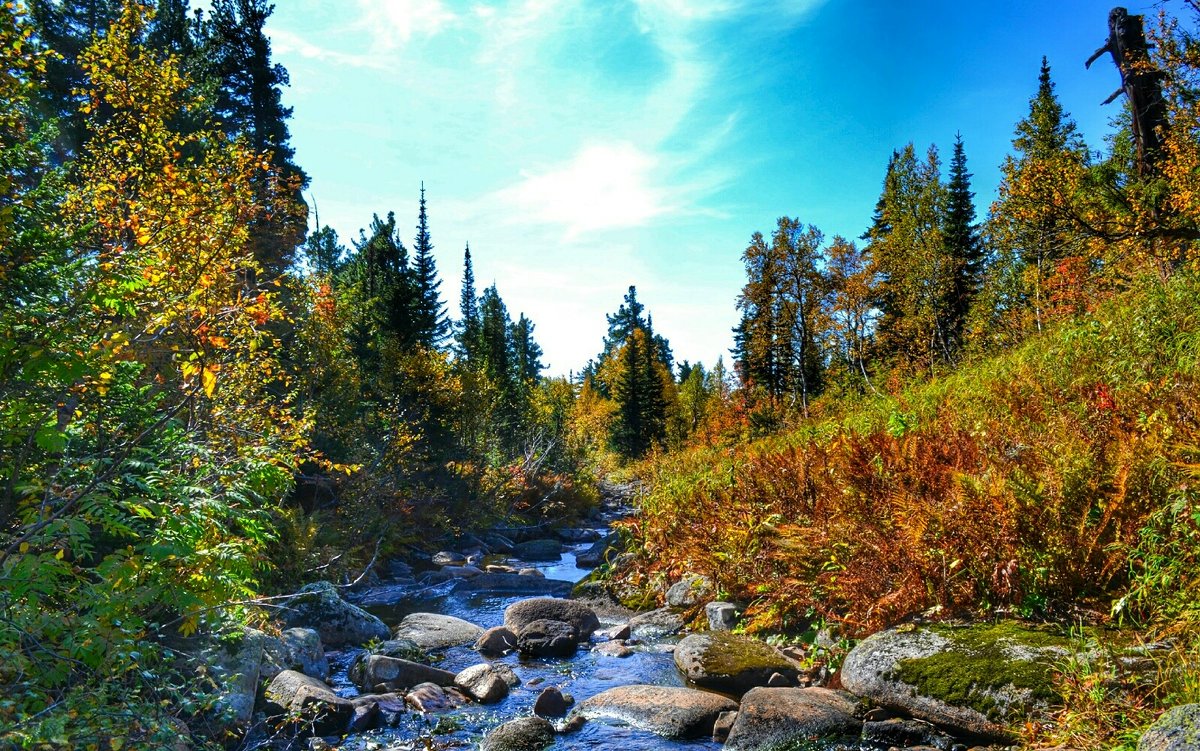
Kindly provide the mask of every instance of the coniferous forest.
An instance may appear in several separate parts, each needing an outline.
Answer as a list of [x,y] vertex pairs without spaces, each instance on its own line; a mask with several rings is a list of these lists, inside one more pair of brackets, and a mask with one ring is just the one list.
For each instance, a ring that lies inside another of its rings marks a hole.
[[[787,205],[774,227],[747,227],[740,295],[729,355],[708,363],[681,361],[633,284],[613,306],[596,355],[566,376],[547,376],[535,321],[474,275],[487,245],[453,247],[439,238],[439,196],[415,184],[407,206],[363,206],[359,236],[343,238],[320,218],[289,130],[288,71],[272,57],[267,0],[217,0],[198,11],[186,0],[27,0],[0,7],[0,749],[585,748],[629,742],[593,729],[616,717],[670,748],[681,738],[714,738],[711,748],[936,748],[1191,749],[1200,707],[1200,7],[1188,0],[1143,17],[1149,51],[1109,40],[1125,84],[1109,140],[1087,144],[1063,101],[1044,57],[985,212],[977,202],[971,144],[951,130],[942,145],[899,144],[879,170],[879,196],[858,237],[829,236]],[[445,606],[480,633],[438,644],[405,627],[418,599],[464,592],[575,596],[595,623],[543,615],[533,623],[570,626],[569,655],[667,667],[669,690],[699,693],[739,716],[721,734],[717,711],[670,730],[592,694],[643,687],[604,683],[579,662],[562,664],[502,605]],[[493,716],[457,708],[495,702],[477,688],[463,644],[489,656],[486,626],[512,630],[500,650],[522,674]],[[844,706],[835,724],[766,732],[753,721],[813,695]],[[912,634],[953,647],[875,667],[869,645]],[[545,676],[581,700],[567,719],[532,727],[541,706]],[[582,542],[601,546],[585,580],[560,587],[529,561],[584,567]],[[915,708],[873,692],[865,674],[934,698]],[[344,640],[325,627],[344,607],[375,628]],[[387,660],[445,675],[406,682],[382,669]],[[1023,649],[1049,650],[1011,674],[993,663]],[[751,668],[722,653],[720,670],[704,662],[724,638]],[[1192,723],[1192,741],[1169,741],[1168,723]],[[291,644],[317,638],[312,670]],[[672,625],[639,633],[643,610]]]

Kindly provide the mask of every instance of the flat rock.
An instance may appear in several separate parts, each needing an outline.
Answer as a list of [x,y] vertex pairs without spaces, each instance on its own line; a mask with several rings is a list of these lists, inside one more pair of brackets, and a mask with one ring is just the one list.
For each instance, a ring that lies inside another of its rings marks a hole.
[[530,567],[528,567],[519,569],[518,575],[523,576],[539,578],[545,578],[545,576],[539,569]]
[[317,631],[323,644],[329,646],[360,645],[372,640],[386,640],[389,636],[387,626],[377,617],[356,606],[341,599],[336,588],[330,582],[316,582],[302,587],[295,599],[288,602],[284,622],[285,628],[306,627]]
[[352,665],[348,676],[356,685],[365,690],[371,690],[380,685],[386,686],[391,690],[409,688],[425,682],[431,682],[440,685],[453,685],[456,674],[438,668],[398,658],[393,658],[380,655],[367,655]]
[[683,630],[685,624],[681,615],[668,607],[637,614],[628,621],[635,635],[643,637],[658,637],[678,633]]
[[436,713],[455,709],[467,703],[467,698],[454,689],[446,689],[432,682],[426,682],[412,687],[405,695],[405,700],[407,704],[422,713]]
[[1138,743],[1137,751],[1200,751],[1200,704],[1187,704],[1174,707],[1166,712],[1148,729],[1143,734]]
[[519,601],[508,606],[504,615],[504,625],[514,632],[519,634],[524,626],[536,620],[552,620],[570,623],[576,630],[578,639],[582,641],[589,639],[599,627],[600,623],[594,611],[585,605],[574,601],[556,598],[533,598]]
[[459,566],[463,565],[468,561],[465,555],[452,551],[440,551],[433,556],[431,561],[433,565],[441,567],[444,566]]
[[616,720],[670,739],[686,739],[699,738],[712,735],[716,718],[723,712],[738,710],[738,704],[725,696],[689,688],[642,685],[614,687],[582,702],[576,711],[589,719],[602,718]]
[[498,626],[486,630],[476,641],[473,648],[483,654],[500,655],[513,651],[517,648],[517,635],[505,626]]
[[518,596],[533,597],[537,596],[564,597],[570,594],[572,586],[568,581],[545,578],[538,569],[528,569],[537,574],[497,573],[488,573],[456,581],[454,587],[455,591],[466,592],[483,592],[509,594]]
[[521,560],[532,561],[558,561],[561,557],[563,547],[560,541],[553,539],[537,539],[515,544],[513,555]]
[[465,620],[451,616],[432,613],[412,613],[404,618],[396,628],[395,639],[409,639],[424,650],[436,650],[475,642],[484,632],[482,628]]
[[538,717],[525,717],[502,724],[487,735],[481,747],[482,751],[543,751],[554,743],[554,727],[545,719]]
[[454,685],[477,702],[485,704],[498,702],[506,697],[509,692],[509,687],[503,676],[498,673],[491,664],[483,663],[466,668],[459,672],[454,679]]
[[354,714],[354,706],[349,700],[339,697],[323,682],[297,671],[285,670],[278,674],[265,689],[264,696],[267,715],[271,717],[285,716],[291,722],[318,735],[339,734],[347,729]]
[[740,696],[754,687],[767,686],[775,673],[795,684],[799,671],[795,665],[770,645],[752,638],[727,632],[711,632],[686,636],[676,647],[674,661],[680,672],[690,681],[701,687]]
[[858,739],[862,723],[854,717],[855,703],[844,693],[821,688],[760,688],[751,689],[743,698],[725,744],[725,751],[761,751],[803,747],[806,742],[818,740]]
[[949,748],[953,743],[953,739],[930,724],[918,720],[898,718],[892,718],[880,721],[868,721],[863,724],[861,735],[862,740],[894,747],[921,747]]
[[859,643],[847,656],[841,667],[841,683],[847,690],[906,715],[943,727],[957,735],[970,735],[1007,743],[1015,738],[1014,728],[1049,709],[1057,697],[1052,686],[1054,664],[1068,654],[1068,639],[1008,622],[962,627],[936,626],[904,630],[892,629],[875,634]]
[[578,645],[578,635],[574,626],[567,622],[548,619],[537,619],[523,626],[517,634],[517,647],[521,653],[534,656],[551,657],[568,657],[574,654]]

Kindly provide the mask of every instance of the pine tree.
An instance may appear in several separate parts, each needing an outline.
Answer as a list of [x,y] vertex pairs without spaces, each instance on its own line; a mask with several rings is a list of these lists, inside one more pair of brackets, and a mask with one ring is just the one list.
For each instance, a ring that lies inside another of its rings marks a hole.
[[635,330],[645,328],[647,323],[643,315],[645,308],[637,299],[636,287],[631,284],[616,314],[605,315],[608,325],[608,333],[604,342],[604,349],[599,358],[602,361],[623,344]]
[[415,324],[418,341],[424,346],[435,349],[442,347],[450,332],[450,323],[439,292],[441,283],[438,277],[429,230],[424,186],[422,182],[420,193],[418,222],[414,241],[413,280],[416,290]]
[[456,353],[459,358],[470,366],[478,356],[480,332],[480,320],[479,301],[476,291],[472,260],[468,243],[464,252],[463,275],[460,297],[460,319],[456,328],[457,342]]
[[540,360],[544,353],[533,337],[534,323],[522,313],[512,328],[513,347],[515,359],[514,367],[516,376],[519,381],[526,384],[536,383],[540,376],[541,372],[545,367]]
[[957,133],[947,186],[947,202],[943,233],[947,256],[952,269],[953,280],[948,299],[942,304],[946,319],[945,328],[956,352],[962,348],[965,327],[971,307],[979,293],[982,283],[985,259],[984,250],[975,220],[974,194],[971,190],[970,180],[971,176],[967,169],[966,157],[961,135]]

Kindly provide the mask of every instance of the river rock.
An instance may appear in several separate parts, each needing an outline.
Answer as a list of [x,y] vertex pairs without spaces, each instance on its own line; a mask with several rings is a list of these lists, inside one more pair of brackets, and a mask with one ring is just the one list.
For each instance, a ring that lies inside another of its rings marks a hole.
[[522,576],[540,578],[546,578],[543,572],[536,568],[527,567],[519,569],[518,575]]
[[546,720],[539,717],[524,717],[500,725],[487,736],[481,747],[482,751],[543,751],[554,743],[554,727]]
[[402,619],[395,631],[395,639],[409,639],[425,650],[436,650],[475,642],[485,632],[482,628],[457,617],[432,613],[413,613]]
[[430,662],[427,652],[410,639],[402,638],[400,639],[390,639],[377,644],[370,650],[370,654],[375,654],[408,660],[414,662]]
[[930,724],[917,720],[898,718],[892,718],[886,720],[865,722],[862,727],[861,736],[862,740],[894,747],[919,747],[950,748],[953,744],[953,739]]
[[712,737],[714,742],[723,743],[728,739],[729,733],[736,719],[737,715],[737,711],[724,711],[719,714],[716,719],[714,724]]
[[567,622],[548,619],[538,619],[527,624],[517,633],[517,645],[520,652],[527,655],[549,657],[569,657],[575,653],[578,643],[578,635],[574,626]]
[[498,702],[507,696],[509,692],[509,685],[491,664],[483,663],[466,668],[455,676],[453,684],[477,702],[485,704]]
[[300,590],[297,597],[289,602],[284,620],[286,628],[307,627],[317,631],[323,644],[330,646],[359,645],[372,640],[386,640],[389,636],[387,626],[377,617],[342,599],[332,583],[321,581],[307,585]]
[[469,563],[461,566],[445,566],[440,569],[440,573],[454,579],[468,579],[482,575],[484,571],[475,565]]
[[612,688],[582,702],[576,711],[589,719],[601,718],[614,719],[670,739],[690,739],[712,735],[716,719],[720,713],[738,709],[737,703],[728,698],[717,694],[686,688],[643,685],[632,685]]
[[1148,729],[1144,732],[1138,743],[1137,751],[1197,751],[1200,747],[1200,704],[1186,704],[1174,707],[1167,711]]
[[431,682],[441,685],[452,685],[456,674],[438,668],[398,658],[392,658],[380,655],[368,655],[351,665],[348,676],[356,685],[365,690],[373,690],[376,686],[383,685],[393,690],[411,687],[426,682]]
[[482,536],[482,541],[486,543],[492,552],[499,553],[510,553],[514,550],[515,544],[512,540],[505,536],[497,533],[489,533]]
[[497,655],[505,654],[517,648],[517,636],[509,629],[503,626],[498,626],[486,630],[477,640],[474,645],[474,649],[484,654]]
[[595,568],[608,562],[610,553],[616,551],[620,540],[618,534],[614,532],[607,535],[596,541],[588,548],[576,555],[576,566],[583,568]]
[[291,628],[283,631],[279,638],[285,652],[287,667],[323,681],[329,678],[330,669],[318,631],[308,628]]
[[437,553],[433,556],[431,561],[433,565],[441,567],[446,566],[460,566],[466,563],[467,557],[459,553],[451,551],[442,551]]
[[755,687],[766,686],[776,672],[795,683],[799,672],[795,665],[771,646],[752,638],[727,632],[711,632],[686,636],[677,646],[674,655],[675,665],[687,679],[701,687],[736,695],[740,695]]
[[704,576],[696,574],[688,574],[668,589],[666,596],[667,606],[677,608],[685,608],[694,607],[714,592],[711,580]]
[[669,608],[662,608],[638,614],[631,618],[629,622],[634,634],[642,638],[654,638],[679,633],[685,626],[682,616]]
[[457,581],[454,586],[455,591],[500,593],[524,597],[542,596],[565,597],[571,592],[572,583],[562,580],[545,578],[538,569],[528,569],[536,574],[496,573],[489,573]]
[[[252,719],[260,677],[260,672],[268,655],[268,643],[273,640],[260,630],[246,628],[240,638],[233,641],[218,642],[203,650],[201,658],[218,687],[217,705],[231,712],[235,724],[244,725]],[[273,678],[282,672],[282,666],[275,666],[265,678]],[[277,646],[282,652],[282,643]]]
[[366,694],[349,699],[354,707],[354,716],[349,731],[353,733],[380,727],[388,727],[397,725],[407,708],[403,695],[396,693]]
[[585,605],[569,600],[554,598],[533,598],[512,603],[506,608],[504,616],[504,625],[518,634],[524,626],[536,620],[554,620],[569,623],[575,628],[579,640],[587,640],[599,628],[600,623],[594,611]]
[[536,539],[516,544],[513,553],[518,559],[529,561],[559,561],[564,546],[558,540],[550,539]]
[[583,529],[565,528],[557,531],[556,534],[563,542],[571,544],[576,544],[588,542],[595,542],[601,538],[601,533],[592,529]]
[[854,718],[855,703],[844,693],[821,688],[770,688],[760,687],[749,690],[743,698],[725,744],[725,751],[754,751],[800,747],[806,742],[815,740],[856,739],[861,731],[861,722]]
[[1064,638],[1011,623],[997,623],[962,627],[936,626],[904,630],[894,629],[878,633],[860,642],[845,658],[840,672],[843,687],[878,704],[947,729],[957,735],[979,736],[1002,742],[1014,740],[1013,726],[1047,710],[1057,697],[1052,687],[1054,664],[1068,654],[1069,642]]
[[566,714],[570,705],[558,687],[553,686],[543,689],[535,701],[533,708],[533,713],[538,716],[545,717],[560,717]]
[[706,603],[705,611],[710,631],[731,631],[737,621],[737,607],[732,603],[720,601]]
[[594,633],[594,637],[596,637],[607,640],[624,640],[629,639],[632,635],[632,627],[626,623],[599,630]]
[[611,640],[601,643],[593,647],[592,651],[599,654],[619,658],[624,658],[630,656],[635,652],[625,644],[623,640]]
[[265,689],[264,696],[267,713],[271,717],[285,716],[302,727],[318,735],[339,734],[347,730],[354,713],[354,706],[350,701],[337,696],[325,683],[297,671],[285,670],[275,677]]
[[405,702],[417,711],[427,714],[448,711],[459,707],[467,703],[467,698],[455,689],[445,689],[432,681],[415,685],[405,695]]

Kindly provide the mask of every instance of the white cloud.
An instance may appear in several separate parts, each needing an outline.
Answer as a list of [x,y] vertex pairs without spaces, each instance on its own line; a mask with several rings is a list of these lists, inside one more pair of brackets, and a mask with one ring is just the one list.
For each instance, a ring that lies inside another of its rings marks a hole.
[[664,190],[652,184],[652,174],[659,160],[628,142],[590,144],[579,151],[568,163],[538,174],[524,174],[520,182],[499,192],[498,198],[516,211],[515,219],[564,226],[568,238],[596,230],[642,226],[655,217],[670,212]]
[[360,25],[372,38],[374,48],[378,50],[392,50],[409,41],[415,36],[432,36],[458,21],[458,16],[447,8],[440,0],[357,0],[362,15]]

